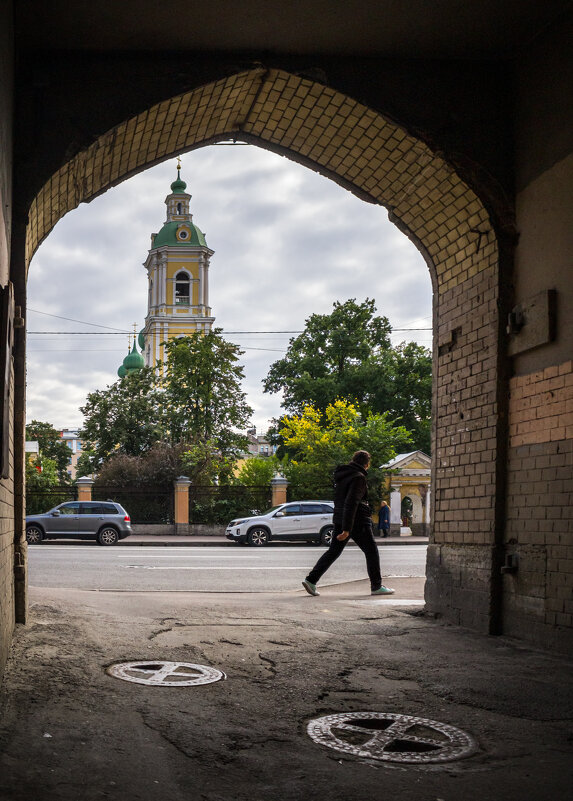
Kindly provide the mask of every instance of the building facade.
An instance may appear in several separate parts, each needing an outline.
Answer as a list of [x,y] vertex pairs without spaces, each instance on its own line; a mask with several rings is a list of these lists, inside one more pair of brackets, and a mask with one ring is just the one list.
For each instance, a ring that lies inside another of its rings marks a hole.
[[210,331],[214,321],[209,303],[209,273],[210,259],[214,252],[207,246],[205,235],[194,223],[189,207],[191,195],[186,192],[187,185],[180,177],[181,166],[178,161],[176,180],[171,184],[171,192],[165,199],[167,210],[166,220],[160,231],[151,235],[151,248],[144,264],[148,278],[148,306],[144,329],[140,333],[138,342],[143,353],[146,366],[154,366],[165,358],[164,344],[172,338]]

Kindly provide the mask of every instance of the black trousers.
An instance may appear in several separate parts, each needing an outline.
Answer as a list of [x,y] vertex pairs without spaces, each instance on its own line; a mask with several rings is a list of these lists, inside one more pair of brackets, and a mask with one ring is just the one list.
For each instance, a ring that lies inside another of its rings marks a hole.
[[340,556],[351,537],[363,552],[366,558],[367,570],[372,590],[378,590],[381,585],[381,576],[379,552],[373,535],[372,522],[364,522],[356,525],[350,533],[350,537],[343,541],[339,541],[336,537],[341,532],[341,528],[335,524],[331,546],[324,552],[308,575],[306,580],[315,585],[328,569]]

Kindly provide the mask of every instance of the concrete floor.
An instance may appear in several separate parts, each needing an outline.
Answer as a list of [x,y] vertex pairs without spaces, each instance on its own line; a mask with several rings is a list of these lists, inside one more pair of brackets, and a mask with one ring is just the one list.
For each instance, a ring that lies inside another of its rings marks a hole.
[[[2,800],[156,799],[214,801],[353,801],[390,798],[405,801],[561,800],[570,797],[573,759],[573,689],[571,661],[538,651],[506,638],[485,638],[422,616],[422,579],[394,579],[395,597],[371,598],[367,581],[328,587],[315,599],[300,591],[272,594],[121,593],[31,589],[31,624],[18,629],[0,697],[0,796]],[[371,711],[418,716],[460,728],[477,740],[478,752],[462,760],[440,764],[411,764],[367,760],[314,743],[305,732],[309,720],[325,715]],[[227,673],[224,681],[197,687],[150,687],[120,681],[104,673],[108,664],[121,661],[182,661],[215,667]]]

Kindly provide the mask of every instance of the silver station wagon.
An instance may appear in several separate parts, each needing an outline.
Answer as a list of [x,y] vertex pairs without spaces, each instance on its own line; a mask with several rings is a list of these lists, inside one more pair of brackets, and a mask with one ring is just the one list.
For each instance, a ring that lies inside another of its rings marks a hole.
[[253,546],[263,546],[272,541],[311,541],[317,544],[330,545],[333,533],[332,525],[334,504],[330,501],[303,501],[299,502],[291,502],[277,506],[260,515],[238,518],[231,521],[226,530],[226,538],[237,543],[247,543]]
[[95,539],[101,545],[115,545],[119,540],[129,536],[132,532],[130,516],[119,503],[108,501],[71,501],[59,505],[44,514],[26,516],[26,539],[29,544],[39,544],[45,539],[58,539],[62,538],[77,539]]

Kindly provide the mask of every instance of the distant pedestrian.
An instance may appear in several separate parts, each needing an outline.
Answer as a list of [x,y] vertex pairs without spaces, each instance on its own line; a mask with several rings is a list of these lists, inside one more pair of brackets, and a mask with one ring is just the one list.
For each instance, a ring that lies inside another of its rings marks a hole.
[[390,508],[386,501],[382,501],[379,513],[378,527],[380,536],[385,537],[389,536],[390,526]]
[[371,456],[367,451],[359,450],[353,455],[352,460],[348,465],[340,465],[334,471],[335,487],[333,522],[334,532],[329,549],[323,553],[314,567],[302,583],[306,591],[313,596],[320,595],[315,586],[322,576],[341,554],[350,535],[365,554],[368,574],[371,586],[371,595],[384,595],[393,594],[395,590],[382,586],[381,579],[380,562],[378,548],[374,539],[370,509],[367,499],[367,471],[370,465]]

